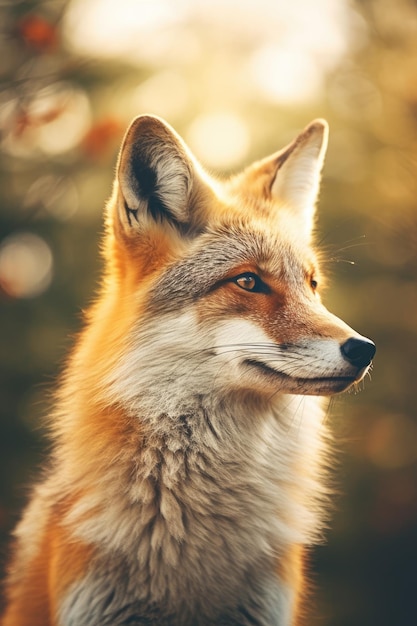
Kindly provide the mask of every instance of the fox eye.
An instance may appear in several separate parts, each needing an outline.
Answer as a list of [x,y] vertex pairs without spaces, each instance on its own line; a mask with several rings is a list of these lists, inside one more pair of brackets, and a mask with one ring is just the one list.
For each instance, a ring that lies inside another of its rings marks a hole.
[[262,281],[256,274],[252,273],[245,273],[240,275],[232,280],[242,289],[248,291],[258,293],[266,291],[266,285]]
[[312,278],[310,280],[310,285],[313,291],[316,291],[318,287],[318,281],[316,279]]

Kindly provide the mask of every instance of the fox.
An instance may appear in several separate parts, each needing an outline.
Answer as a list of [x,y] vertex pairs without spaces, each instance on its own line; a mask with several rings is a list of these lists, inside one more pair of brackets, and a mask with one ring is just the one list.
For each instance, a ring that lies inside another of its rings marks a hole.
[[105,260],[102,280],[62,375],[48,422],[52,445],[51,456],[14,533],[14,544],[6,581],[6,605],[2,626],[294,626],[303,620],[308,585],[305,562],[309,547],[322,540],[328,517],[332,439],[326,416],[328,398],[358,384],[370,370],[376,345],[326,309],[320,298],[322,282],[321,253],[315,241],[315,213],[328,137],[328,123],[320,118],[310,123],[287,147],[229,177],[216,177],[206,171],[174,129],[161,118],[146,113],[134,119],[126,133],[119,154],[112,194],[106,205],[102,254]]

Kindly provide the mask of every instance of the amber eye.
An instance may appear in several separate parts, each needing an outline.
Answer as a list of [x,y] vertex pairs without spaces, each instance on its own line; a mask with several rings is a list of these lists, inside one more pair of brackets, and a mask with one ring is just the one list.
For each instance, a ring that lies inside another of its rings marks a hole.
[[256,274],[252,273],[244,273],[237,277],[232,280],[242,289],[252,292],[257,292],[257,293],[266,291],[266,285],[262,281]]

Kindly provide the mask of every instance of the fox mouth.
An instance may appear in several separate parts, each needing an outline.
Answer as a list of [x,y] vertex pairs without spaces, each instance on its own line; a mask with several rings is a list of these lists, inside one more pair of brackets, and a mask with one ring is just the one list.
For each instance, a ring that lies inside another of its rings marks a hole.
[[361,379],[363,376],[338,376],[316,377],[308,377],[304,378],[290,375],[275,369],[260,361],[253,359],[247,359],[243,362],[249,366],[261,370],[263,374],[276,379],[280,379],[288,389],[288,393],[296,393],[308,395],[325,395],[344,391],[354,383]]

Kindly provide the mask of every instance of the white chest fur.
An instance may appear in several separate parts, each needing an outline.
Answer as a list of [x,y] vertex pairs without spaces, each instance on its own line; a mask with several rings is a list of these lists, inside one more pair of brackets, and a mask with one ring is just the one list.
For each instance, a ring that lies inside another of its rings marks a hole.
[[[244,416],[226,415],[202,405],[176,416],[160,415],[157,421],[159,427],[132,456],[128,467],[122,468],[116,463],[107,469],[95,493],[87,495],[68,515],[67,521],[82,540],[105,546],[107,550],[122,554],[129,564],[130,576],[137,586],[135,594],[148,602],[167,603],[174,608],[206,601],[211,606],[231,606],[254,593],[254,580],[261,585],[264,594],[277,598],[282,591],[276,588],[275,563],[291,544],[311,542],[320,526],[320,488],[310,465],[322,447],[321,414],[317,398],[282,396],[279,405],[268,415],[253,414]],[[129,477],[127,493],[125,478]]]

